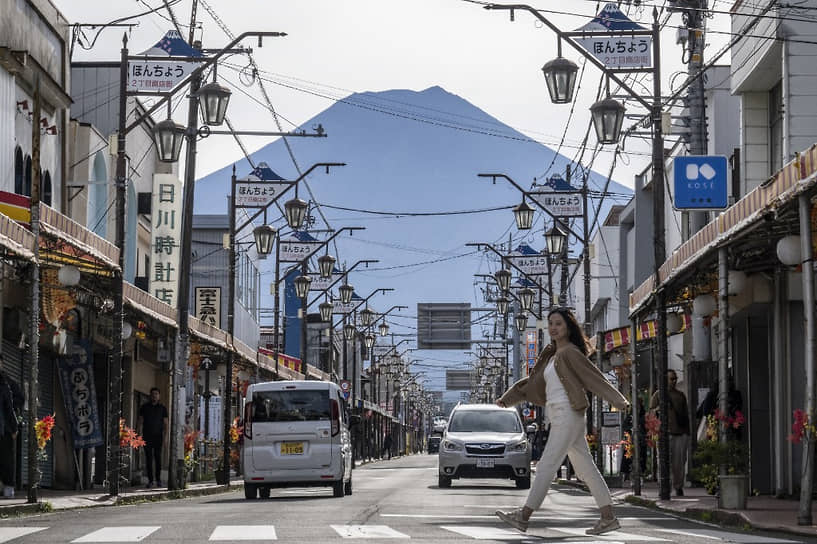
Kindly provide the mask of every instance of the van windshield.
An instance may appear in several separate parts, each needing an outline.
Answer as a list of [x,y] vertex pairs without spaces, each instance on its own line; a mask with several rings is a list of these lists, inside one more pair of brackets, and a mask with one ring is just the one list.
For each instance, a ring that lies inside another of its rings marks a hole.
[[449,423],[448,428],[448,432],[482,432],[515,433],[521,432],[521,428],[518,417],[515,413],[509,411],[467,410],[460,410],[455,412]]
[[253,393],[252,410],[252,422],[321,421],[330,419],[330,405],[327,390],[286,390],[284,391],[257,391]]

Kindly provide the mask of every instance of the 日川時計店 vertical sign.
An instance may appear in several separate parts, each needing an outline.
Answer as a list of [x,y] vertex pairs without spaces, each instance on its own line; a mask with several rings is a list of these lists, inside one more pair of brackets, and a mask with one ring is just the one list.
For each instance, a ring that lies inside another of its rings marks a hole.
[[150,274],[149,292],[163,302],[175,306],[178,292],[182,209],[182,183],[174,174],[153,174],[153,185],[151,251],[151,260],[153,264]]

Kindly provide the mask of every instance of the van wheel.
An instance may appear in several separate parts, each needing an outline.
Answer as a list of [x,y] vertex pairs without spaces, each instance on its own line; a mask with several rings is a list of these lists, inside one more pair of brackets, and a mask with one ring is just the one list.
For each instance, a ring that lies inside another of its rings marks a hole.
[[257,498],[257,494],[258,488],[257,484],[253,484],[245,483],[244,486],[245,498],[249,500],[253,500]]
[[260,487],[258,491],[261,499],[269,499],[270,495],[270,491],[271,491],[269,487]]
[[438,484],[440,488],[450,488],[452,484],[452,478],[448,476],[443,475],[439,475],[438,480]]
[[352,481],[351,477],[350,477],[349,481],[345,483],[344,488],[345,495],[352,495]]
[[333,490],[333,497],[343,497],[345,489],[344,483],[342,479],[337,481],[332,484]]
[[519,489],[529,489],[531,485],[531,480],[530,476],[526,476],[528,477],[521,478],[517,478],[515,482],[516,482],[516,487]]

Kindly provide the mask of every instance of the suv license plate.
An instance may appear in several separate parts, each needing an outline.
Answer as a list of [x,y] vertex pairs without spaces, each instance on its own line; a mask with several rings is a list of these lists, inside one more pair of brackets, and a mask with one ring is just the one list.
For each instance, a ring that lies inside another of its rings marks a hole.
[[481,459],[477,459],[476,462],[476,467],[479,468],[493,468],[496,461],[492,458],[483,458]]
[[304,450],[303,449],[303,442],[285,442],[281,444],[281,455],[302,455]]

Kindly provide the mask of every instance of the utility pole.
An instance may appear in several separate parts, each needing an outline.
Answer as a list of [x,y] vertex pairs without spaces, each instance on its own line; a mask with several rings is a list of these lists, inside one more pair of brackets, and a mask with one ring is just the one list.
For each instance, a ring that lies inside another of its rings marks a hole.
[[40,117],[41,113],[40,76],[38,72],[35,76],[33,99],[32,132],[32,159],[30,211],[30,224],[35,242],[35,257],[29,267],[30,274],[29,339],[28,344],[29,360],[28,391],[28,481],[27,503],[36,503],[37,499],[40,473],[39,469],[38,450],[35,426],[39,404],[38,393],[39,339],[40,293],[39,245],[40,237],[39,214],[40,200],[40,138],[41,134]]
[[[688,78],[695,82],[687,87],[687,102],[689,131],[688,150],[690,155],[708,155],[706,110],[704,90],[704,77],[700,76],[703,66],[703,58],[705,42],[705,29],[707,0],[690,0],[688,8],[683,10],[682,16],[686,24],[687,30]],[[688,239],[707,224],[707,212],[701,211],[689,212],[687,238]]]
[[115,200],[115,242],[119,250],[119,270],[114,272],[114,299],[112,331],[113,344],[109,361],[108,392],[107,456],[106,477],[108,481],[108,493],[113,496],[119,495],[119,483],[121,465],[119,439],[119,421],[122,415],[121,404],[122,357],[123,289],[125,258],[125,223],[127,168],[126,141],[127,121],[127,97],[128,61],[127,34],[123,34],[123,44],[121,52],[119,91],[119,114],[117,134],[117,150]]

